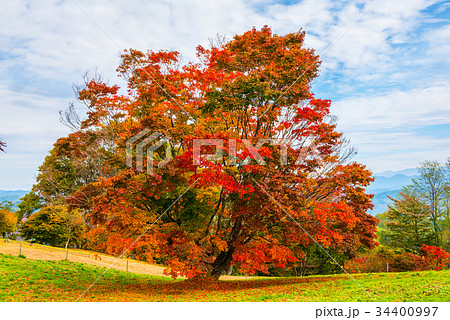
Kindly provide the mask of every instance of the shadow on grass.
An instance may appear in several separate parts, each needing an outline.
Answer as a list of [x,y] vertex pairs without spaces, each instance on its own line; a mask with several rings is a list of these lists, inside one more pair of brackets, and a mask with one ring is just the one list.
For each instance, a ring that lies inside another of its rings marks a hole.
[[195,279],[179,281],[163,282],[156,283],[152,282],[148,283],[131,283],[119,285],[120,286],[115,288],[120,291],[136,292],[163,295],[173,295],[184,294],[188,295],[194,292],[198,293],[201,292],[233,292],[241,290],[247,290],[267,288],[268,289],[281,286],[287,286],[299,284],[321,283],[340,280],[344,278],[344,276],[331,276],[329,277],[318,277],[277,279],[267,279],[259,280],[255,279],[241,280],[228,280],[220,281],[208,279],[201,280]]

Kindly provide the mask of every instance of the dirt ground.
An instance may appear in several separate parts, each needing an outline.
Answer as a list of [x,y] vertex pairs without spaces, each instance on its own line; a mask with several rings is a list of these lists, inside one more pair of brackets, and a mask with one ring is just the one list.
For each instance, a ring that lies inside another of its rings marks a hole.
[[[0,238],[0,253],[10,255],[19,255],[19,253],[26,256],[27,259],[42,260],[64,260],[66,256],[66,250],[63,248],[59,248],[36,244],[31,244],[26,242],[12,241],[8,243],[3,239]],[[83,263],[93,265],[125,271],[127,270],[127,259],[118,259],[113,256],[89,251],[74,249],[68,249],[68,261]],[[128,259],[128,271],[131,272],[159,276],[165,276],[163,272],[164,267],[143,262],[131,259]],[[229,276],[222,276],[220,280],[231,280],[244,279],[247,277]]]

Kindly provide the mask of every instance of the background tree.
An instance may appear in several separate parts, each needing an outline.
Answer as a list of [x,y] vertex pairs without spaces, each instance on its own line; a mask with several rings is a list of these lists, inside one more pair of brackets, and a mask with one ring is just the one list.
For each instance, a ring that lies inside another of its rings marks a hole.
[[426,161],[420,164],[418,169],[420,176],[413,180],[413,188],[417,193],[425,202],[430,208],[430,218],[433,225],[434,233],[434,244],[437,246],[441,246],[443,242],[444,215],[444,207],[446,195],[446,190],[450,182],[450,178],[448,168],[447,168],[436,161]]
[[22,218],[27,218],[27,219],[35,212],[41,208],[42,208],[44,201],[44,199],[39,196],[33,191],[32,191],[27,194],[21,198],[19,204],[17,205],[18,209],[16,212],[19,222],[20,222],[24,219]]
[[383,236],[380,240],[380,242],[394,248],[397,248],[407,252],[419,253],[423,244],[429,244],[434,242],[434,237],[433,226],[430,220],[431,214],[429,206],[421,202],[419,197],[406,188],[404,188],[397,199],[389,197],[393,202],[384,214],[378,215],[383,224],[384,230]]
[[47,244],[52,246],[67,247],[70,242],[74,243],[78,248],[82,245],[84,237],[85,227],[84,221],[77,210],[70,211],[64,206],[53,206],[49,207],[45,207],[31,215],[29,219],[22,223],[20,227],[20,233],[22,238],[42,244]]
[[4,209],[9,211],[13,211],[14,205],[14,203],[10,201],[6,200],[5,200],[1,202],[0,203],[0,209]]
[[[29,217],[37,210],[44,207],[56,207],[69,205],[69,213],[78,208],[78,214],[82,219],[91,208],[90,199],[98,194],[94,185],[89,184],[109,175],[108,152],[108,141],[104,140],[102,131],[95,132],[81,130],[59,139],[57,141],[39,169],[37,181],[33,186],[32,191],[22,198],[17,213],[20,219]],[[73,117],[74,110],[69,107],[67,118]]]
[[17,230],[17,223],[18,221],[16,215],[11,211],[7,209],[1,208],[0,209],[0,233],[3,237],[7,237],[8,235],[9,234]]
[[445,250],[450,251],[450,158],[446,161],[447,179],[444,189],[443,212],[444,210],[443,216],[444,216],[442,224],[442,246]]

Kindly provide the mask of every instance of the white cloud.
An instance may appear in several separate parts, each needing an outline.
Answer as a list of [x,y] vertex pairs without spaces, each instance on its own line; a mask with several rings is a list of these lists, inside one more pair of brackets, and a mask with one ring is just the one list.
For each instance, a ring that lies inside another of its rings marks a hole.
[[427,52],[427,55],[433,63],[437,63],[441,62],[450,63],[450,25],[445,25],[437,29],[433,29],[428,31],[425,35],[425,39],[429,44]]
[[[114,70],[119,61],[120,48],[108,37],[111,36],[122,48],[155,49],[177,49],[189,60],[193,58],[195,46],[200,43],[207,44],[207,38],[219,33],[231,36],[245,31],[254,26],[260,27],[265,24],[272,26],[275,32],[282,33],[292,32],[302,28],[308,32],[307,44],[321,53],[345,32],[371,2],[367,1],[365,6],[361,6],[361,1],[336,2],[329,0],[305,0],[291,5],[271,4],[267,1],[252,1],[236,0],[219,2],[203,0],[175,1],[142,1],[78,1],[98,22],[107,31],[108,35],[80,9],[74,1],[33,1],[15,0],[0,11],[0,42],[4,48],[12,48],[7,52],[16,63],[20,62],[31,75],[54,79],[76,79],[86,70],[98,66],[100,72],[110,78],[115,77]],[[421,11],[433,2],[422,0],[414,0],[406,2],[380,0],[327,52],[322,69],[332,68],[340,62],[355,78],[369,70],[373,73],[384,74],[392,68],[397,61],[390,56],[395,53],[391,46],[395,42],[410,40],[405,36],[420,24]]]
[[429,130],[436,125],[450,125],[450,83],[442,83],[430,87],[413,89],[406,92],[398,91],[389,92],[383,95],[368,97],[352,98],[334,102],[332,112],[340,117],[338,127],[359,151],[358,160],[366,164],[375,171],[382,171],[386,169],[395,170],[411,167],[415,167],[424,160],[436,160],[444,162],[450,155],[450,132],[444,133],[438,137]]
[[[308,38],[311,46],[322,52],[346,30],[365,9],[356,7],[357,2],[346,2],[342,5],[330,0],[306,0],[292,5],[266,4],[262,11],[252,2],[237,0],[218,2],[203,0],[177,1],[104,1],[92,1],[78,1],[123,48],[155,49],[164,48],[181,50],[188,58],[192,58],[196,44],[205,43],[207,38],[218,33],[232,35],[243,32],[254,26],[271,25],[276,32],[283,33],[295,31],[302,28],[315,35]],[[21,60],[29,71],[42,77],[60,79],[62,74],[75,79],[83,71],[97,65],[101,71],[111,76],[118,61],[119,47],[72,1],[51,0],[35,2],[17,0],[12,2],[0,12],[1,43],[12,48],[9,53]],[[335,59],[351,68],[360,68],[369,65],[375,69],[387,60],[391,52],[388,37],[401,37],[418,25],[419,11],[430,5],[430,1],[415,0],[404,3],[381,0],[353,26],[327,54],[329,59]]]
[[344,99],[333,104],[333,110],[340,118],[340,125],[344,130],[352,132],[357,131],[365,132],[369,130],[374,131],[380,131],[395,128],[430,125],[449,123],[450,115],[450,82],[423,88],[419,88],[411,90],[405,92],[398,90],[387,93],[379,93],[375,96]]
[[[124,48],[177,50],[181,52],[185,62],[194,59],[195,47],[199,44],[208,46],[208,38],[220,33],[229,36],[268,24],[274,32],[282,34],[303,29],[307,31],[306,44],[322,53],[344,32],[373,1],[354,0],[338,2],[330,0],[305,0],[286,5],[267,0],[239,0],[221,1],[199,0],[161,0],[99,1],[77,0],[98,22],[107,31],[108,35],[97,25],[71,0],[43,0],[39,1],[19,0],[2,1],[0,13],[0,94],[2,101],[0,108],[0,135],[9,141],[8,155],[0,155],[2,162],[13,171],[20,172],[20,166],[35,169],[56,138],[68,132],[58,123],[58,111],[75,98],[69,90],[62,91],[54,88],[69,87],[74,82],[80,82],[82,73],[97,67],[99,73],[112,82],[120,82],[115,73],[121,50],[109,35]],[[350,98],[335,103],[334,108],[341,117],[341,126],[354,140],[362,153],[370,154],[371,137],[384,128],[442,123],[449,117],[449,76],[440,75],[441,85],[430,85],[406,91],[401,86],[419,81],[437,81],[431,72],[422,73],[420,65],[435,61],[448,61],[450,49],[449,27],[431,28],[422,34],[420,27],[432,18],[421,11],[437,1],[420,0],[400,1],[379,0],[322,58],[323,81],[330,90],[348,94]],[[393,149],[401,140],[378,135],[377,139],[391,143],[389,148]],[[361,89],[375,91],[374,96],[355,98]],[[20,149],[27,150],[27,164],[19,162]],[[387,85],[399,87],[386,93],[374,88]],[[0,188],[5,185],[5,170],[0,173]],[[427,141],[419,140],[423,146]]]
[[[341,74],[343,78],[339,82],[334,84],[336,90],[347,92],[351,94],[366,87],[380,85],[380,82],[403,84],[398,80],[399,74],[412,72],[406,67],[411,67],[410,51],[419,50],[421,55],[427,55],[424,50],[419,49],[424,41],[421,34],[421,29],[426,17],[422,10],[439,1],[414,0],[405,2],[397,1],[379,0],[369,11],[365,11],[374,1],[351,1],[346,3],[339,12],[334,11],[335,23],[328,24],[326,32],[320,34],[321,40],[327,43],[326,48],[319,48],[318,52],[322,53],[327,50],[326,54],[321,56],[323,62],[322,66],[324,77],[333,74]],[[342,37],[332,47],[327,49],[338,37]],[[348,85],[352,86],[354,90],[346,90]],[[365,12],[355,24],[354,21],[364,12]],[[394,72],[396,77],[390,78]],[[418,59],[417,55],[413,59]]]
[[69,130],[59,122],[59,110],[64,109],[67,105],[67,100],[59,98],[49,97],[32,93],[23,93],[11,90],[4,85],[0,83],[0,97],[2,97],[2,102],[0,106],[0,135],[2,139],[7,142],[6,153],[0,154],[0,188],[7,189],[29,189],[33,183],[38,167],[43,161],[46,154],[52,147],[57,138],[68,134]]
[[26,135],[33,136],[41,132],[46,134],[50,132],[57,134],[61,134],[65,133],[64,127],[59,122],[59,116],[58,111],[65,108],[68,103],[68,99],[49,97],[32,93],[21,93],[10,89],[0,83],[0,95],[2,98],[2,102],[0,106],[0,125],[1,131],[8,133],[8,135]]

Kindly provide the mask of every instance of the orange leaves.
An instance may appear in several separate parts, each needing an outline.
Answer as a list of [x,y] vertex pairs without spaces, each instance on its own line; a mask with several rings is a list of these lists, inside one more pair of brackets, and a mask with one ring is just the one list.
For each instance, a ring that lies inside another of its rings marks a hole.
[[272,245],[270,249],[269,255],[274,266],[278,268],[285,268],[287,264],[294,261],[298,261],[298,260],[287,247],[278,245]]
[[217,253],[219,253],[227,250],[228,246],[227,242],[217,235],[208,235],[201,240],[200,243],[206,247],[208,247],[210,243],[211,247],[211,251],[212,250]]
[[309,123],[317,122],[318,123],[322,122],[325,116],[329,114],[330,103],[331,104],[330,100],[310,99],[309,101],[309,105],[304,107],[299,107],[297,110],[297,114],[295,118],[294,117],[294,122],[305,121]]
[[274,267],[285,268],[286,264],[298,260],[286,246],[278,245],[276,241],[273,241],[269,243],[265,242],[258,242],[254,241],[249,245],[245,246],[241,245],[237,247],[235,253],[233,254],[234,264],[238,266],[240,271],[246,274],[251,275],[259,271],[266,273],[268,273],[268,264],[272,263]]
[[347,229],[349,230],[353,229],[360,220],[354,213],[352,208],[346,203],[341,201],[336,203],[317,203],[312,205],[314,209],[313,210],[314,219],[323,223],[332,223],[336,224],[340,222],[344,223]]
[[116,85],[110,87],[105,83],[99,81],[91,80],[85,84],[85,88],[79,91],[78,95],[80,100],[92,101],[94,102],[99,98],[117,94],[119,87]]
[[1,208],[0,209],[0,234],[8,234],[12,232],[16,231],[17,227],[18,219],[15,213],[5,209]]
[[81,122],[81,128],[84,129],[92,127],[108,125],[111,121],[117,122],[126,116],[125,112],[129,103],[129,98],[127,97],[117,95],[119,88],[117,85],[113,86],[109,86],[104,82],[93,80],[86,80],[84,88],[78,91],[78,99],[86,104],[89,109],[87,119]]
[[428,267],[433,269],[436,270],[441,270],[446,267],[450,266],[450,253],[449,253],[445,250],[439,247],[435,246],[429,246],[424,244],[421,248],[421,253],[424,258],[426,262]]
[[[94,188],[83,188],[73,195],[73,203],[79,203],[83,192],[89,192],[90,205],[83,207],[91,211],[88,216],[97,229],[96,239],[102,238],[107,244],[102,250],[117,250],[158,218],[147,237],[143,237],[131,253],[165,263],[171,270],[167,273],[173,276],[218,276],[234,263],[247,273],[268,272],[268,267],[285,267],[296,259],[293,252],[302,257],[313,243],[290,220],[277,203],[282,205],[324,246],[336,247],[344,245],[355,251],[361,243],[371,244],[375,223],[365,212],[370,206],[370,198],[363,190],[370,181],[370,172],[358,164],[341,165],[340,161],[345,158],[345,141],[330,117],[330,100],[315,99],[310,90],[310,83],[316,76],[320,62],[314,51],[303,47],[305,33],[301,31],[281,36],[275,35],[267,25],[260,30],[254,29],[209,49],[196,47],[200,62],[180,66],[179,55],[176,51],[142,52],[130,49],[124,53],[118,71],[128,83],[128,93],[120,95],[116,86],[108,86],[100,81],[88,82],[79,97],[90,105],[89,117],[83,126],[103,135],[104,140],[99,139],[99,146],[104,146],[107,161],[100,157],[94,159],[103,166]],[[155,163],[163,161],[169,152],[174,158],[162,168],[155,168],[152,176],[124,166],[126,140],[145,129],[161,133],[170,138],[165,145],[154,152]],[[85,137],[81,135],[59,142],[59,150],[74,149],[84,156]],[[273,140],[284,140],[288,145],[282,150],[280,145],[272,144]],[[195,141],[209,142],[220,139],[219,145],[208,143],[198,145]],[[268,142],[259,146],[259,140]],[[216,153],[216,158],[207,156]]]
[[206,50],[200,47],[198,52],[204,55],[208,54],[209,57],[207,65],[208,67],[213,69],[218,68],[218,69],[223,68],[223,66],[229,65],[233,60],[233,56],[234,52],[230,51],[225,48],[213,48],[210,50]]
[[105,252],[116,256],[121,255],[125,250],[129,248],[132,243],[132,239],[128,238],[125,238],[118,234],[114,234],[110,236],[109,236],[107,240],[105,245],[106,247]]
[[208,264],[212,262],[205,249],[205,248],[196,245],[190,241],[185,241],[172,244],[172,251],[167,260],[166,265],[168,268],[163,272],[167,275],[169,275],[175,278],[182,276],[189,278],[202,277],[206,275],[208,271]]
[[226,251],[228,249],[228,245],[226,241],[216,236],[212,238],[211,241],[215,247],[216,247],[219,252]]
[[338,232],[332,230],[322,229],[317,231],[319,231],[316,236],[316,240],[320,243],[321,243],[323,247],[327,248],[331,246],[332,244],[335,245],[339,245],[342,241],[343,239],[343,235]]
[[[307,232],[317,241],[326,248],[331,246],[337,249],[348,235],[354,233],[357,225],[361,220],[346,203],[341,201],[336,203],[328,203],[312,202],[308,204],[311,207],[301,212],[292,212],[291,215],[302,227]],[[298,234],[296,238],[290,234],[285,235],[289,240],[306,245],[315,243],[305,235],[299,228],[295,226],[293,222],[288,221],[294,225],[289,230]]]

